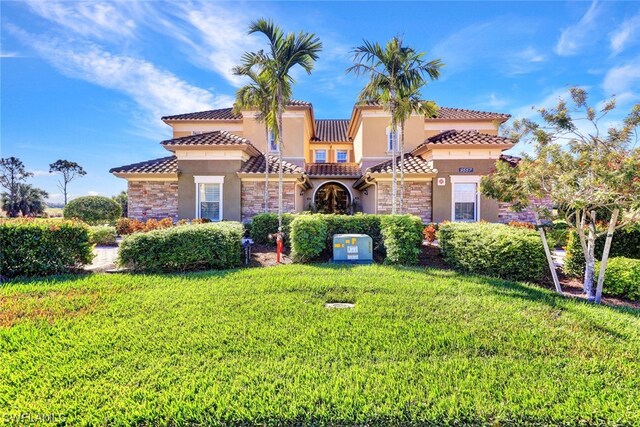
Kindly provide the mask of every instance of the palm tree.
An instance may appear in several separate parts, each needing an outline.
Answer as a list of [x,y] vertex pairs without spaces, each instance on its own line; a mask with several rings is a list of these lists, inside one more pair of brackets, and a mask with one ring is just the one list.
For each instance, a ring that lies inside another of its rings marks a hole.
[[3,193],[1,199],[2,209],[7,212],[15,212],[16,214],[19,212],[24,216],[34,216],[43,214],[46,207],[45,200],[48,196],[47,192],[38,188],[36,188],[29,184],[19,183],[17,186],[13,203],[8,193]]
[[274,132],[275,123],[268,121],[270,106],[273,102],[273,96],[269,88],[269,82],[265,73],[258,73],[252,68],[245,69],[241,66],[232,68],[233,73],[237,75],[243,75],[249,77],[249,83],[239,89],[236,94],[236,101],[234,105],[234,112],[239,112],[244,109],[258,109],[257,121],[265,124],[266,148],[264,155],[265,169],[264,208],[265,214],[269,210],[268,206],[269,198],[268,194],[269,178],[269,168],[270,132]]
[[405,192],[404,177],[405,168],[404,167],[405,158],[404,145],[406,120],[410,118],[412,114],[419,114],[425,117],[432,117],[436,115],[438,108],[434,102],[421,100],[419,88],[413,87],[406,93],[401,93],[399,97],[399,101],[396,107],[396,119],[400,127],[400,151],[399,155],[400,159],[400,186],[399,209],[399,213],[404,213],[404,194]]
[[291,88],[295,81],[289,72],[296,66],[301,66],[309,75],[322,48],[322,44],[316,34],[303,32],[286,34],[270,20],[261,19],[250,24],[249,34],[260,33],[266,36],[269,42],[268,52],[262,51],[244,54],[241,65],[237,70],[244,74],[255,67],[259,75],[264,75],[268,82],[268,86],[272,95],[267,121],[275,121],[274,134],[278,148],[278,171],[279,175],[278,190],[278,213],[279,231],[282,232],[283,194],[283,169],[282,164],[283,142],[283,133],[282,120],[283,112],[291,96]]
[[346,72],[353,72],[357,75],[368,74],[369,80],[358,96],[360,101],[372,101],[380,103],[391,116],[392,154],[392,213],[396,214],[397,202],[397,168],[396,163],[398,144],[397,134],[399,122],[396,111],[401,102],[401,95],[410,93],[412,88],[421,88],[425,83],[425,76],[436,80],[439,76],[439,69],[444,65],[438,59],[425,62],[424,58],[425,52],[418,53],[412,48],[403,45],[403,40],[397,36],[387,42],[384,48],[379,44],[363,41],[363,45],[354,48],[354,65],[348,68]]

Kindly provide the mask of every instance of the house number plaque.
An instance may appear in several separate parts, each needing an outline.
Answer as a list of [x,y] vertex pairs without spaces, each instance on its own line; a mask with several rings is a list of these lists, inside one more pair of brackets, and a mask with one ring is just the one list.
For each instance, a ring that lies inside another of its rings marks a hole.
[[474,168],[470,167],[460,167],[459,169],[459,173],[470,173],[474,172]]

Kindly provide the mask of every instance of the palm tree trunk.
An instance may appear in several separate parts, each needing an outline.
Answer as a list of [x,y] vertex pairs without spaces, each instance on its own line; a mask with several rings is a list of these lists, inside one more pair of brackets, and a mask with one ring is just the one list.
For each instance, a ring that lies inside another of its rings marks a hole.
[[278,114],[277,121],[278,119],[278,141],[279,161],[278,168],[279,166],[278,177],[278,231],[282,232],[283,201],[283,161],[282,157],[283,145],[283,132],[282,125],[283,105],[282,94],[280,85],[278,85],[277,90]]
[[400,196],[399,213],[402,214],[404,213],[404,164],[404,120],[400,125]]
[[391,107],[390,109],[392,121],[391,125],[392,129],[392,210],[391,214],[396,214],[397,202],[397,166],[396,161],[397,133],[397,125],[395,115],[395,106],[393,98],[395,94],[393,92],[392,95]]
[[269,208],[268,204],[269,198],[268,194],[269,192],[269,155],[270,143],[269,138],[270,134],[268,125],[265,122],[266,142],[266,148],[264,156],[265,156],[265,177],[264,200],[264,212],[267,213],[269,212]]

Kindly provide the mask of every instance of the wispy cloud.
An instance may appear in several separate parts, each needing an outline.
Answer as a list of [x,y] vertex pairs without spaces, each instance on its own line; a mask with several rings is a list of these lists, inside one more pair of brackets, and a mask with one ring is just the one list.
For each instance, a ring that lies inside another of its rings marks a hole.
[[640,34],[640,13],[626,20],[610,34],[610,47],[613,55],[616,55],[624,50],[629,45],[636,41],[638,34]]
[[130,18],[131,7],[137,2],[74,2],[54,0],[43,1],[39,0],[30,0],[26,3],[32,11],[42,17],[54,22],[83,36],[90,36],[104,39],[115,35],[128,37],[132,36],[136,28],[136,22]]
[[601,9],[598,4],[597,0],[594,0],[587,11],[577,23],[564,29],[561,34],[555,48],[555,52],[559,55],[564,56],[577,55],[588,42],[593,41],[594,35],[598,33],[596,30],[599,23],[598,19],[601,13]]
[[225,95],[215,96],[207,90],[191,85],[170,72],[159,68],[144,59],[111,53],[95,44],[33,35],[11,25],[8,29],[37,52],[43,58],[65,75],[92,83],[121,93],[133,99],[148,119],[149,123],[160,124],[158,118],[165,115],[187,111],[197,111],[229,105],[233,99]]
[[32,173],[34,177],[48,176],[53,175],[47,171],[41,170],[34,170],[30,172]]
[[619,105],[629,102],[640,102],[640,57],[634,60],[612,68],[607,72],[603,80],[602,87],[607,97],[615,95]]
[[495,94],[496,93],[491,93],[488,97],[488,99],[485,98],[485,101],[480,103],[480,105],[485,106],[491,108],[502,108],[509,104],[509,101],[505,98],[500,97]]
[[512,54],[507,55],[505,62],[506,66],[507,74],[512,76],[515,75],[528,74],[541,68],[543,63],[547,60],[546,56],[534,47],[528,45],[528,47]]
[[0,58],[14,58],[21,57],[21,55],[19,53],[15,52],[0,52]]

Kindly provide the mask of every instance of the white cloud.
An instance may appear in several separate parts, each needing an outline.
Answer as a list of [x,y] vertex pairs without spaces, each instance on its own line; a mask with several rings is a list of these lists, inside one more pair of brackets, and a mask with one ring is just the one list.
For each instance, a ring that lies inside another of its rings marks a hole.
[[211,3],[198,4],[182,3],[177,5],[172,17],[159,20],[166,29],[166,33],[181,42],[187,59],[199,67],[212,70],[218,73],[234,86],[239,86],[244,82],[243,78],[234,75],[230,70],[239,63],[242,55],[245,51],[255,51],[264,46],[260,42],[259,36],[247,34],[250,21],[249,16],[256,16],[255,9],[250,13],[243,13],[237,8],[224,7]]
[[530,46],[517,54],[518,57],[526,61],[536,63],[540,62],[544,62],[546,59],[545,55],[544,55],[531,46]]
[[594,37],[598,32],[596,30],[599,23],[598,18],[600,14],[601,10],[598,6],[597,0],[594,0],[587,11],[577,23],[564,29],[561,34],[554,51],[559,55],[564,56],[577,55],[580,51],[588,42],[593,41]]
[[131,8],[122,6],[134,5],[135,2],[73,2],[54,0],[43,1],[39,0],[30,0],[26,3],[33,12],[45,18],[84,36],[91,36],[103,39],[116,35],[128,37],[132,36],[136,27],[134,20],[130,18]]
[[638,94],[640,93],[640,58],[637,58],[636,60],[611,68],[606,74],[603,80],[602,87],[607,96],[611,96],[615,95],[618,103],[620,105],[633,101],[638,102],[640,101]]
[[610,46],[613,55],[616,55],[622,51],[637,38],[638,33],[640,33],[640,14],[638,14],[633,17],[624,21],[623,23],[610,34]]
[[0,52],[0,58],[16,58],[21,56],[16,52]]
[[92,196],[97,196],[101,194],[100,192],[94,191],[88,191],[87,195]]
[[54,175],[49,172],[50,171],[39,170],[38,170],[31,171],[34,177],[47,176]]
[[198,111],[230,105],[234,98],[225,95],[215,96],[207,90],[191,85],[170,72],[160,69],[153,64],[142,59],[129,56],[113,54],[92,43],[80,43],[76,41],[63,42],[59,39],[31,35],[12,25],[9,29],[62,73],[70,77],[84,80],[103,87],[117,91],[133,99],[151,123],[160,125],[159,117],[187,111]]

